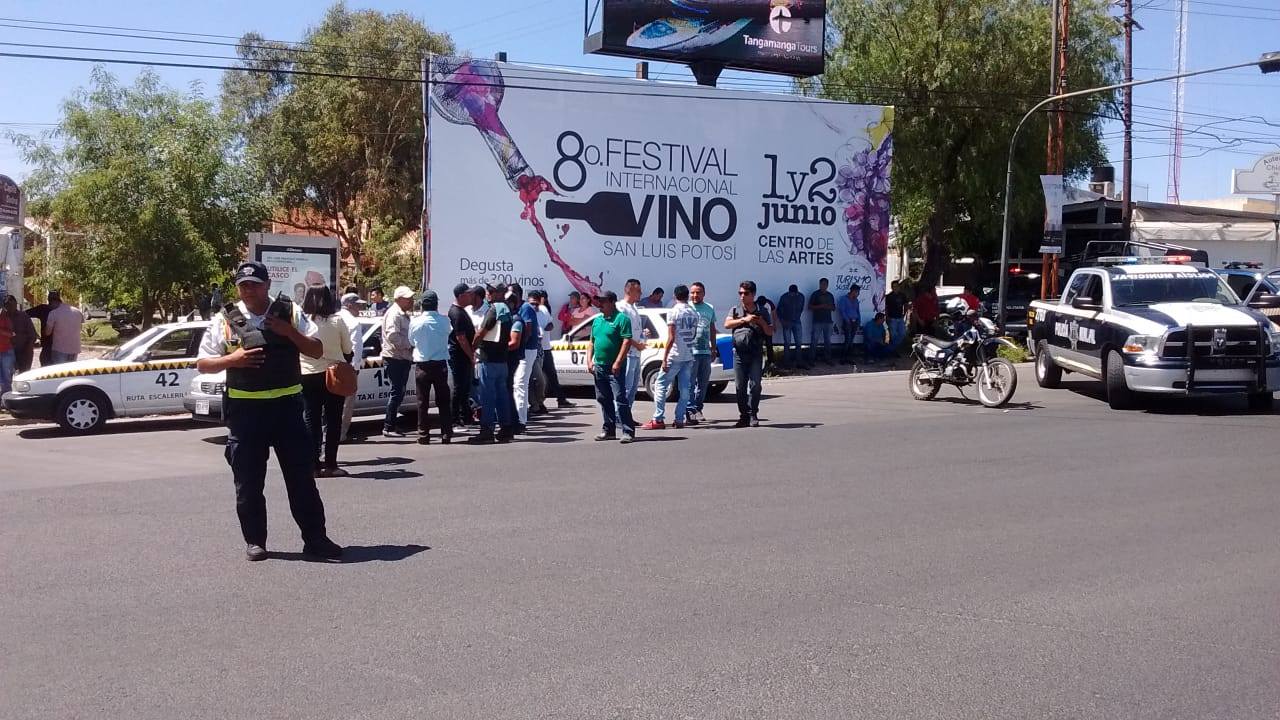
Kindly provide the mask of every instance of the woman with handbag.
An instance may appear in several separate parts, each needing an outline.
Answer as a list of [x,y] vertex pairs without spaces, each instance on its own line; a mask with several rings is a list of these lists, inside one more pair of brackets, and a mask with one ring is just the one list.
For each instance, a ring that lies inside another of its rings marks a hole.
[[[316,477],[341,477],[349,474],[337,466],[337,455],[341,434],[342,417],[345,397],[355,392],[355,373],[348,361],[354,350],[346,325],[338,314],[333,294],[328,285],[310,285],[305,293],[301,311],[310,319],[313,329],[312,336],[321,340],[324,349],[321,357],[314,359],[303,355],[301,359],[302,380],[306,424],[311,435],[316,466]],[[323,463],[320,457],[323,447]]]

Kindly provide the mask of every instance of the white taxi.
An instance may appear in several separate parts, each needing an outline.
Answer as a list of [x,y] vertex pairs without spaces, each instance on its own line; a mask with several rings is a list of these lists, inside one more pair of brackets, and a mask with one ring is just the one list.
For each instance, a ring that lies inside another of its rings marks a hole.
[[13,382],[13,391],[2,396],[3,405],[14,417],[56,421],[66,433],[84,434],[100,429],[107,419],[118,417],[131,417],[182,412],[185,390],[196,375],[195,364],[201,339],[208,326],[207,320],[157,325],[98,358],[41,367],[17,375]]
[[[381,321],[377,318],[362,318],[360,323],[363,339],[363,366],[358,375],[358,387],[354,414],[361,415],[384,412],[387,400],[390,396],[392,383],[382,370],[381,347]],[[225,373],[197,374],[189,381],[188,390],[182,404],[195,420],[222,423],[222,398],[225,387]],[[414,411],[417,406],[416,386],[411,372],[409,380],[406,385],[402,411]]]
[[[573,328],[561,339],[551,344],[559,383],[570,386],[594,386],[587,352],[593,319],[587,319]],[[641,386],[651,399],[655,397],[657,380],[668,338],[667,309],[637,308],[643,324],[643,335],[648,347],[641,353]],[[732,369],[732,336],[720,333],[717,337],[718,358],[713,362],[707,396],[714,397],[722,393],[735,378]],[[669,393],[673,398],[677,391],[673,386]],[[726,359],[729,363],[728,368],[723,364]]]

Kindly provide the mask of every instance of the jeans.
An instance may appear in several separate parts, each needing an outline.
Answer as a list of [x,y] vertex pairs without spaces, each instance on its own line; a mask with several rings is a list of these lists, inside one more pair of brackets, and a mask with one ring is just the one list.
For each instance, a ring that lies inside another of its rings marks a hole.
[[670,387],[674,384],[678,392],[677,405],[673,422],[682,424],[685,422],[688,406],[692,393],[690,383],[692,374],[695,369],[695,363],[692,359],[687,361],[677,362],[670,362],[667,370],[661,371],[657,381],[658,393],[654,400],[655,406],[654,421],[664,422],[667,399]]
[[517,417],[520,424],[527,424],[530,404],[530,385],[539,350],[535,348],[517,351],[519,357],[513,378],[513,396],[515,404]]
[[830,361],[832,356],[831,339],[833,328],[832,322],[811,322],[810,339],[811,360],[816,361],[819,347],[818,340],[822,338],[823,358],[825,360]]
[[624,400],[628,409],[633,407],[640,380],[641,363],[638,355],[634,356],[629,354],[623,370],[624,390],[621,398],[615,398],[615,403],[620,405]]
[[893,355],[893,347],[882,342],[877,342],[872,340],[864,342],[866,354],[868,359],[873,361],[885,359]]
[[855,347],[855,341],[858,335],[860,328],[860,322],[851,320],[842,320],[842,333],[844,340],[844,349],[845,359],[853,363]]
[[559,383],[552,350],[544,350],[542,356],[543,368],[546,379],[546,397],[554,396],[561,403],[567,402],[563,389]]
[[801,339],[802,325],[800,321],[789,324],[784,324],[781,329],[783,352],[783,363],[789,365],[799,364],[803,359],[801,352],[802,337]]
[[546,390],[546,382],[543,359],[543,353],[548,351],[539,349],[534,364],[533,371],[530,383],[530,403],[531,409],[537,409],[545,406]]
[[735,386],[740,419],[749,419],[757,416],[762,392],[761,383],[763,372],[763,350],[756,350],[744,354],[735,350],[734,368],[735,372]]
[[267,538],[266,502],[263,493],[270,450],[274,450],[284,478],[290,509],[305,544],[326,539],[324,507],[316,486],[311,444],[303,417],[303,402],[300,393],[280,398],[265,400],[228,399],[224,401],[224,414],[228,432],[224,455],[232,470],[236,492],[236,506],[244,540],[248,544],[265,545]]
[[78,353],[65,353],[54,350],[50,350],[48,365],[75,362],[78,356]]
[[453,379],[453,394],[451,406],[452,426],[460,426],[470,424],[473,418],[471,401],[475,371],[475,366],[469,357],[461,352],[451,353],[448,363],[449,369]]
[[[338,448],[341,434],[342,412],[345,397],[331,393],[327,388],[325,380],[325,372],[302,375],[303,394],[305,410],[304,414],[306,425],[311,437],[312,447],[312,456],[316,467],[336,468]],[[323,448],[323,463],[320,461]]]
[[901,346],[907,334],[907,328],[905,318],[888,318],[888,327],[890,334],[890,345],[892,350],[897,351]]
[[604,433],[611,435],[615,434],[619,424],[624,435],[634,435],[635,427],[630,405],[620,401],[625,399],[625,370],[614,373],[611,367],[593,363],[592,368],[596,399],[602,414],[602,428]]
[[391,384],[390,395],[387,402],[384,420],[384,430],[394,430],[397,423],[397,417],[405,394],[405,390],[413,361],[387,357],[383,357],[383,374]]
[[505,360],[498,362],[484,362],[479,365],[480,398],[481,404],[481,431],[492,435],[496,421],[501,429],[508,429],[513,423],[510,401],[507,393],[508,366]]
[[15,372],[16,362],[16,355],[13,349],[0,352],[0,394],[7,393],[12,390],[12,379]]
[[440,432],[443,437],[452,437],[452,421],[451,394],[448,381],[448,365],[446,361],[439,360],[415,363],[415,378],[418,402],[418,435],[425,437],[429,435],[428,420],[431,393],[434,389],[437,410],[440,418]]
[[[691,361],[692,367],[690,371],[690,390],[687,411],[690,414],[702,411],[707,397],[712,364],[711,354],[694,355]],[[684,417],[678,416],[678,421],[683,423]]]

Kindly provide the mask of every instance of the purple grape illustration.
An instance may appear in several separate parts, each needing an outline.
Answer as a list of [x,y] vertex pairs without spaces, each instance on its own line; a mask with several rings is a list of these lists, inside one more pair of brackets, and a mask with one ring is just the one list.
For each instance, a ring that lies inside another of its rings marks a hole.
[[476,127],[488,145],[513,190],[518,190],[517,177],[532,174],[530,167],[499,117],[499,109],[504,96],[504,81],[497,63],[484,59],[447,57],[433,59],[431,77],[433,85],[432,100],[437,110],[443,118],[452,123]]
[[892,135],[888,134],[877,149],[867,148],[854,153],[838,170],[837,185],[840,203],[844,205],[845,228],[850,253],[863,256],[881,273],[885,272],[887,262],[890,218],[890,173],[892,162]]

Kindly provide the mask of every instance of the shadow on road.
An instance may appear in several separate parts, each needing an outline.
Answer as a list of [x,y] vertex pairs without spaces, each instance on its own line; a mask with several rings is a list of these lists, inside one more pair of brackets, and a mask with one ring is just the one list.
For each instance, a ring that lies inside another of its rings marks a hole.
[[333,563],[297,552],[270,552],[270,559],[335,564],[351,564],[371,562],[393,562],[403,560],[432,548],[415,544],[404,545],[348,546],[344,548],[343,555],[340,563]]
[[[138,420],[118,421],[108,421],[101,429],[91,434],[100,436],[121,435],[158,431],[182,431],[203,429],[207,430],[216,427],[208,423],[185,418],[173,417]],[[24,429],[17,432],[18,436],[26,439],[39,440],[72,437],[58,426],[46,426]]]
[[405,457],[381,457],[366,460],[350,461],[342,461],[342,465],[347,468],[358,467],[371,467],[412,464],[415,460]]
[[352,479],[373,480],[398,480],[418,478],[424,477],[422,473],[414,471],[397,468],[370,471],[364,472],[356,472],[350,473],[347,477]]
[[[1122,412],[1140,412],[1153,415],[1216,417],[1220,416],[1255,415],[1265,416],[1278,414],[1274,411],[1249,411],[1245,396],[1238,394],[1194,396],[1146,394],[1139,397],[1136,409]],[[1064,382],[1061,387],[1081,396],[1105,404],[1107,400],[1103,383],[1095,381],[1078,381],[1069,383]]]

